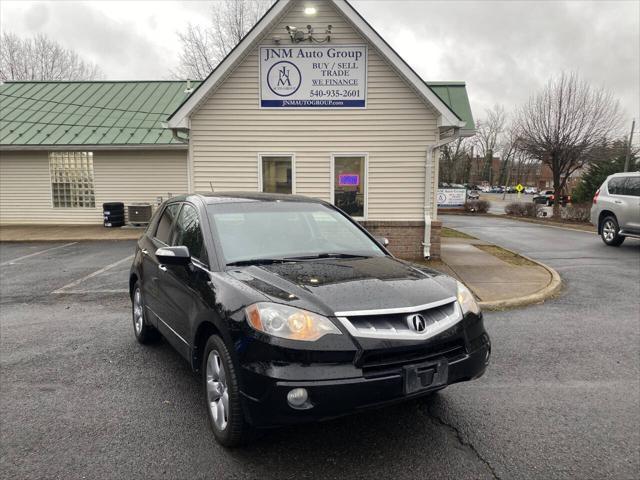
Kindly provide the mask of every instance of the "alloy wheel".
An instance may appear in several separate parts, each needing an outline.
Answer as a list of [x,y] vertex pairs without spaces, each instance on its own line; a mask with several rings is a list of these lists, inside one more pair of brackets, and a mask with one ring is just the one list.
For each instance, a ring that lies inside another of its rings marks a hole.
[[142,332],[144,322],[143,315],[143,309],[141,293],[139,288],[135,290],[133,302],[133,312],[135,333],[139,336]]
[[609,220],[604,223],[603,228],[603,234],[605,238],[608,242],[611,242],[614,238],[617,232],[616,233],[616,228],[612,221]]
[[225,370],[222,359],[217,351],[213,350],[208,355],[206,366],[206,384],[208,405],[216,428],[221,431],[226,428],[228,422],[229,408],[229,396]]

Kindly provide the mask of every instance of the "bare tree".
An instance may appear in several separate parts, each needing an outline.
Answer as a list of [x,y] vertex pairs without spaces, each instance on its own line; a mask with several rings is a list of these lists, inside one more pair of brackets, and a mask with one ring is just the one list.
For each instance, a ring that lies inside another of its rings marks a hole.
[[470,161],[470,140],[466,138],[460,138],[455,142],[443,146],[440,151],[440,176],[439,181],[446,183],[466,183],[468,180]]
[[476,126],[475,145],[478,149],[478,153],[483,159],[481,170],[482,179],[492,183],[493,179],[492,164],[494,155],[499,148],[500,144],[501,136],[505,128],[506,116],[504,108],[500,105],[496,105],[491,109],[486,109],[486,118],[478,120]]
[[543,90],[532,96],[526,104],[518,111],[517,124],[519,149],[549,166],[552,171],[555,193],[554,216],[559,216],[561,195],[571,174],[589,162],[591,155],[597,147],[607,143],[613,136],[618,134],[621,123],[621,116],[619,104],[611,93],[602,88],[594,88],[575,74],[563,74],[558,77],[550,80]]
[[178,33],[178,37],[182,47],[178,69],[171,73],[178,78],[203,79],[211,72],[242,39],[246,34],[258,21],[273,2],[273,0],[220,0],[213,2],[211,12],[211,24],[206,27],[190,24],[184,32]]
[[58,43],[41,34],[28,38],[21,38],[12,33],[4,32],[0,38],[0,80],[4,81],[19,80],[29,81],[88,80],[103,78],[102,70],[95,64],[81,59],[77,53],[70,49],[66,49]]

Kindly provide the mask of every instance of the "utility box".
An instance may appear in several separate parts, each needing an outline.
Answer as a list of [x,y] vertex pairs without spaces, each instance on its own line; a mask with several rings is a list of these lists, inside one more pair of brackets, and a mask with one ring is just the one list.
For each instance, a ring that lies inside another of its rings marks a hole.
[[152,205],[148,203],[138,203],[134,204],[128,205],[128,223],[135,225],[144,225],[148,224],[151,218],[152,214]]

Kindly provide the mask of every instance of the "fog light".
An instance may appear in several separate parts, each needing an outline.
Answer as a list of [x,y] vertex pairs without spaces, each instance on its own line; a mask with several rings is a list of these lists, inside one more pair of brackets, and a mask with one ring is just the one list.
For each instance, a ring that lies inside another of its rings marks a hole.
[[308,398],[308,391],[304,388],[296,388],[289,391],[287,395],[287,400],[289,404],[292,408],[303,408],[307,402]]

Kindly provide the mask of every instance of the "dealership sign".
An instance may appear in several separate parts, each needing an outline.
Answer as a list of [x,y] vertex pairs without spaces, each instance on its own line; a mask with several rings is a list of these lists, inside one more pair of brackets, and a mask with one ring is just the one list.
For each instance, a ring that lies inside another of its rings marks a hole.
[[343,45],[325,46],[260,46],[260,100],[262,108],[366,108],[367,50],[366,45],[350,46]]
[[466,197],[466,189],[453,189],[442,188],[438,189],[437,200],[438,207],[459,207],[465,205]]

